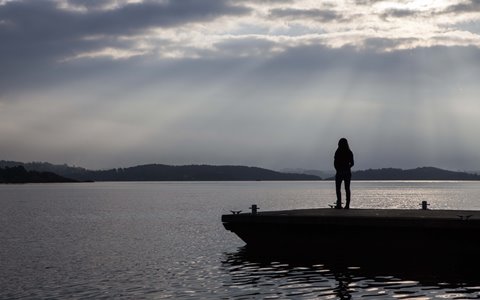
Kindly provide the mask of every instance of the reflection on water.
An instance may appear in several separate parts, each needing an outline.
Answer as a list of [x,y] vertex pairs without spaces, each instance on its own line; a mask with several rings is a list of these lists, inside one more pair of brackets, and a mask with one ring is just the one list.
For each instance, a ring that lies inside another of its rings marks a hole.
[[309,253],[284,254],[278,255],[271,253],[260,253],[246,247],[241,247],[237,252],[227,253],[222,265],[225,270],[230,276],[223,284],[237,291],[230,296],[241,299],[248,299],[260,295],[264,298],[275,299],[296,298],[347,299],[355,299],[360,297],[384,299],[429,299],[436,298],[461,299],[480,299],[480,279],[478,275],[479,265],[465,260],[449,259],[439,260],[414,260],[409,257],[393,258],[351,257],[347,259],[336,257],[323,257]]

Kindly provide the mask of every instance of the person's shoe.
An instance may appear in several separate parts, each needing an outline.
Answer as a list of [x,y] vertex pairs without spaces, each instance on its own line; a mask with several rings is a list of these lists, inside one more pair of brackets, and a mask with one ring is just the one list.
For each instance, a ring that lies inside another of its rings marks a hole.
[[344,209],[349,209],[349,206],[345,206]]
[[338,205],[333,208],[337,209],[342,209],[342,206]]

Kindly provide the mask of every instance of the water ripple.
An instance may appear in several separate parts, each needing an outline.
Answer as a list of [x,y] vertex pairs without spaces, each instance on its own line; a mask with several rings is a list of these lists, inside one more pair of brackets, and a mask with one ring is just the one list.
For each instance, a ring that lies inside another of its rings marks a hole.
[[[255,288],[260,289],[262,293],[267,293],[271,297],[281,298],[310,299],[316,298],[327,299],[375,298],[384,299],[480,299],[478,282],[476,285],[453,281],[447,284],[433,282],[439,275],[435,274],[432,278],[427,278],[422,274],[407,274],[395,269],[368,269],[368,265],[341,265],[330,262],[322,263],[315,263],[311,261],[300,261],[296,259],[291,260],[287,259],[280,263],[276,258],[274,262],[268,259],[268,255],[260,255],[245,248],[241,248],[238,252],[226,254],[226,258],[222,264],[225,272],[229,272],[230,278],[222,283],[227,289],[237,286],[244,290]],[[239,298],[249,296],[239,291],[232,298]],[[386,271],[396,275],[383,275]],[[417,277],[414,275],[421,275],[419,279],[410,279]]]

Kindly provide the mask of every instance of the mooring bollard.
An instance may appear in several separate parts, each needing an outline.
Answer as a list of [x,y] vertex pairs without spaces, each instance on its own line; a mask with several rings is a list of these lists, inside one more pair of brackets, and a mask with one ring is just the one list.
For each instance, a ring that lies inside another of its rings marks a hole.
[[429,205],[427,201],[422,201],[421,206],[422,206],[422,210],[427,210]]
[[251,211],[252,215],[256,215],[257,214],[257,210],[260,208],[255,204],[251,204],[253,205],[249,208],[253,211],[252,212]]

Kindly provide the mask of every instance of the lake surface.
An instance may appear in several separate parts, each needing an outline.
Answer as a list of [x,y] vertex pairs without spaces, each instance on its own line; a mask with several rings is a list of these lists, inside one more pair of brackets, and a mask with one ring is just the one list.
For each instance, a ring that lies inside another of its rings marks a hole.
[[[0,185],[0,299],[52,299],[99,298],[132,299],[339,299],[480,299],[480,269],[467,266],[457,266],[440,261],[424,266],[411,266],[395,263],[398,259],[391,257],[392,264],[375,264],[375,258],[360,265],[344,265],[320,258],[313,257],[291,260],[268,255],[260,257],[248,251],[241,240],[221,226],[220,216],[234,210],[248,211],[250,204],[258,204],[261,210],[326,207],[335,201],[334,182],[263,182],[154,182]],[[406,208],[419,209],[421,200],[429,201],[431,209],[469,209],[480,210],[480,182],[352,182],[352,208]]]

